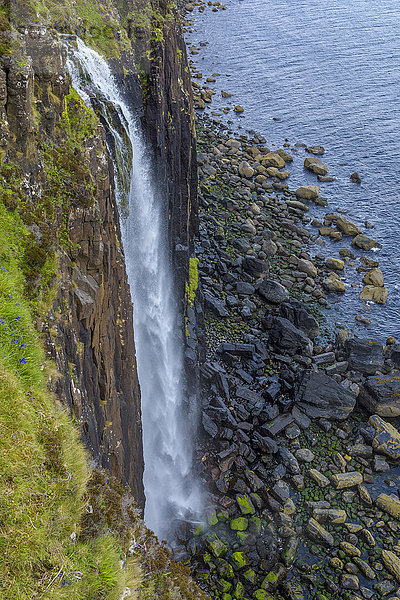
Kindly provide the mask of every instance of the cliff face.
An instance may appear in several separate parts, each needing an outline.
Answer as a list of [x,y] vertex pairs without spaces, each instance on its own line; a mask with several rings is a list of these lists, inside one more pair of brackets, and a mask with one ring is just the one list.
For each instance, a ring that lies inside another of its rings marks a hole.
[[[1,138],[0,151],[4,188],[19,189],[12,202],[7,195],[8,209],[19,212],[28,230],[24,266],[27,281],[26,292],[37,312],[38,327],[43,333],[48,354],[56,363],[58,372],[49,384],[68,407],[81,428],[84,441],[94,457],[115,476],[130,486],[140,507],[144,506],[140,394],[136,366],[131,304],[114,190],[113,167],[105,142],[105,131],[97,119],[70,90],[65,47],[55,31],[44,26],[42,17],[33,25],[32,14],[22,16],[17,12],[14,20],[0,22],[5,49],[0,74]],[[180,29],[170,8],[163,0],[149,4],[126,3],[121,13],[134,51],[127,51],[127,35],[122,36],[113,29],[111,49],[111,62],[133,110],[142,115],[143,128],[154,150],[157,173],[165,187],[169,204],[171,245],[183,298],[183,284],[188,272],[188,260],[197,214],[196,192],[197,176],[191,94],[185,47]],[[81,34],[88,31],[86,20],[62,10],[50,24],[64,32]],[[110,1],[106,7],[114,20],[117,13]],[[5,165],[13,165],[13,181]],[[118,44],[123,48],[118,57]]]
[[192,90],[186,50],[179,18],[171,3],[164,0],[153,0],[147,3],[124,0],[124,14],[142,87],[143,101],[143,111],[142,124],[155,153],[158,176],[164,184],[169,204],[171,246],[177,277],[177,284],[180,288],[182,299],[184,294],[184,283],[188,277],[188,258],[193,248],[193,241],[197,228],[198,213],[197,198],[197,164]]
[[[23,219],[31,232],[30,251],[26,253],[26,271],[29,282],[27,291],[36,306],[46,296],[51,310],[37,324],[45,336],[46,347],[61,376],[54,376],[52,389],[70,407],[72,414],[79,422],[85,442],[95,458],[125,483],[129,484],[140,506],[144,505],[142,478],[143,468],[140,393],[136,368],[131,299],[128,285],[113,183],[113,168],[105,143],[104,131],[94,116],[89,114],[76,98],[70,96],[69,79],[66,72],[66,54],[63,45],[43,27],[31,26],[18,35],[19,52],[4,60],[1,73],[3,118],[2,125],[3,156],[17,165],[25,193],[16,209],[20,209]],[[45,281],[46,260],[42,254],[53,255],[55,267],[49,282]],[[82,136],[72,140],[72,128],[80,129]],[[82,129],[86,120],[91,119],[92,131]]]

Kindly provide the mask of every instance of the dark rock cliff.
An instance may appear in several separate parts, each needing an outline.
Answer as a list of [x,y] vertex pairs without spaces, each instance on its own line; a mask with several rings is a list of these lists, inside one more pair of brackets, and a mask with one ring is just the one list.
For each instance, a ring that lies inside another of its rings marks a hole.
[[[114,187],[112,163],[105,142],[105,132],[99,122],[88,133],[82,126],[86,116],[77,114],[77,129],[82,128],[82,137],[71,140],[70,117],[66,110],[70,89],[64,45],[55,31],[41,24],[13,23],[5,25],[6,48],[0,73],[1,137],[1,157],[3,164],[12,164],[18,172],[21,191],[16,208],[31,232],[26,256],[27,292],[37,310],[39,330],[43,331],[47,352],[56,363],[58,372],[50,382],[53,390],[68,406],[80,425],[84,441],[95,459],[131,488],[140,507],[144,506],[140,392],[136,368],[131,299],[127,280]],[[184,43],[180,30],[168,6],[161,1],[148,9],[149,18],[139,32],[132,24],[135,7],[125,6],[125,18],[136,55],[135,61],[125,52],[119,64],[119,73],[129,73],[123,80],[125,92],[134,110],[141,112],[144,129],[154,148],[158,173],[165,185],[169,203],[171,243],[182,284],[188,272],[188,256],[196,220],[196,169],[192,102]],[[113,65],[115,70],[119,61],[114,56]],[[155,26],[161,34],[151,35]],[[65,31],[66,21],[64,17],[61,28]],[[48,275],[50,261],[54,267]]]

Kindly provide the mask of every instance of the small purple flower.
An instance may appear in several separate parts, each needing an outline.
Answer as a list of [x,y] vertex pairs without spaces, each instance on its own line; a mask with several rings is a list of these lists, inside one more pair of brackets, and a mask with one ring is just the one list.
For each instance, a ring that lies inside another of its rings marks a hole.
[[20,320],[21,318],[21,316],[17,316],[16,319],[16,320]]
[[20,364],[25,364],[27,363],[26,358],[24,358],[24,357],[20,359]]
[[20,347],[22,349],[26,348],[26,344],[21,344]]

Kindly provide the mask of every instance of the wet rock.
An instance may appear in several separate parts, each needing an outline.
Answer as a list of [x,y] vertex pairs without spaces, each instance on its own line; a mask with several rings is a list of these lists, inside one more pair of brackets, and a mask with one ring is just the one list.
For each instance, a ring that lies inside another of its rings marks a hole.
[[295,404],[299,408],[311,419],[318,418],[323,418],[339,420],[343,420],[353,411],[355,404],[355,394],[349,390],[347,390],[333,379],[326,375],[320,373],[310,372],[306,372],[299,376],[296,387],[295,396]]
[[382,549],[382,559],[386,567],[396,578],[400,584],[400,559],[397,555],[392,552],[388,550]]
[[375,500],[377,506],[396,519],[400,520],[400,502],[399,498],[392,494],[390,495],[385,494],[381,493]]
[[228,312],[223,301],[217,299],[209,293],[205,292],[204,294],[205,306],[213,312],[218,316],[223,317],[228,317]]
[[345,286],[343,282],[339,278],[336,273],[332,273],[321,282],[323,286],[326,291],[334,293],[345,293]]
[[283,463],[292,474],[300,474],[300,469],[299,464],[295,456],[285,447],[281,447],[279,451]]
[[367,340],[356,338],[348,339],[345,343],[345,348],[350,368],[356,371],[358,371],[367,375],[374,375],[376,371],[381,369],[383,365],[383,345],[375,340]]
[[288,320],[281,317],[272,317],[270,321],[271,325],[270,332],[270,342],[275,349],[284,354],[288,354],[292,356],[296,354],[307,356],[312,356],[312,341],[305,335],[303,331],[297,328]]
[[255,513],[255,509],[251,501],[250,497],[246,494],[238,494],[236,497],[236,501],[242,514],[245,515],[252,515]]
[[328,522],[326,523],[340,524],[345,522],[347,517],[346,511],[340,509],[322,508],[313,508],[313,518],[321,523]]
[[202,424],[204,429],[212,438],[216,438],[218,434],[219,429],[215,422],[204,412],[202,414]]
[[318,198],[319,196],[319,187],[317,186],[301,186],[295,191],[296,195],[298,198],[302,198],[310,200],[314,200]]
[[362,233],[362,231],[358,226],[348,219],[342,216],[338,216],[336,220],[336,225],[345,235],[356,236]]
[[307,527],[307,531],[308,535],[320,542],[327,544],[329,546],[333,546],[334,542],[334,539],[331,533],[330,533],[321,525],[313,518],[311,518],[308,523]]
[[230,528],[235,531],[245,531],[248,527],[248,521],[246,518],[242,517],[237,518],[230,521]]
[[308,153],[320,156],[324,154],[325,152],[325,150],[323,146],[308,146],[305,148]]
[[244,112],[244,108],[240,105],[236,105],[233,110],[235,110],[233,111],[239,114]]
[[350,590],[355,590],[359,588],[359,580],[357,576],[356,575],[348,574],[342,574],[341,577],[341,585],[343,589]]
[[361,183],[361,179],[358,173],[359,172],[355,172],[350,175],[350,180],[353,182],[357,183]]
[[281,554],[281,558],[286,567],[289,568],[292,566],[296,556],[299,544],[299,539],[296,537],[289,537]]
[[368,272],[367,272],[363,279],[363,283],[373,286],[378,287],[383,287],[384,285],[384,280],[382,271],[378,268],[375,268]]
[[313,480],[322,488],[327,487],[330,483],[328,478],[317,470],[312,468],[308,472],[308,473]]
[[302,462],[306,462],[308,463],[312,462],[315,458],[315,457],[314,453],[310,450],[305,448],[301,448],[297,450],[296,449],[295,455],[298,460]]
[[304,259],[299,259],[297,265],[298,270],[307,274],[311,277],[313,278],[317,277],[318,272],[316,267],[315,266],[311,261]]
[[369,420],[369,424],[373,426],[376,432],[372,444],[375,450],[386,455],[395,460],[400,458],[400,432],[393,426],[385,421],[379,415],[372,415]]
[[219,539],[217,535],[213,534],[209,534],[205,540],[206,545],[210,552],[217,558],[224,556],[227,552],[227,546]]
[[307,157],[304,161],[304,167],[316,174],[319,175],[325,175],[327,174],[329,170],[327,166],[323,164],[321,160],[315,157]]
[[358,485],[363,482],[363,476],[361,473],[354,471],[356,472],[338,473],[332,475],[331,480],[336,489],[344,489],[353,487]]
[[278,282],[268,279],[263,279],[258,288],[258,292],[264,299],[273,304],[279,304],[283,302],[288,299],[289,295],[287,289]]
[[239,173],[242,177],[249,178],[253,177],[254,173],[254,169],[252,168],[248,162],[244,161],[240,163],[239,168]]
[[353,560],[364,576],[368,579],[372,580],[376,578],[376,574],[372,568],[370,567],[368,563],[360,558],[356,557],[353,557]]
[[388,294],[388,290],[384,287],[378,287],[370,285],[365,285],[360,295],[360,299],[367,301],[372,301],[378,304],[385,304],[387,300]]
[[326,259],[326,264],[327,268],[335,270],[342,271],[344,268],[344,263],[342,260],[330,257]]
[[361,405],[365,407],[370,412],[378,415],[381,417],[395,417],[400,416],[400,376],[388,375],[383,376],[369,377],[361,388],[358,399]]
[[370,250],[373,248],[382,248],[381,244],[374,240],[363,234],[359,234],[353,239],[352,244],[361,249],[366,250]]
[[361,556],[361,552],[357,547],[350,543],[345,541],[340,541],[340,546],[341,550],[351,557],[359,557]]
[[310,339],[314,339],[319,333],[319,326],[317,321],[301,302],[295,300],[291,300],[290,303],[283,303],[280,307],[280,312],[281,316],[287,319],[306,334]]
[[266,167],[273,166],[271,167],[283,168],[285,165],[285,161],[279,154],[274,152],[270,152],[270,153],[265,154],[262,159],[261,164]]

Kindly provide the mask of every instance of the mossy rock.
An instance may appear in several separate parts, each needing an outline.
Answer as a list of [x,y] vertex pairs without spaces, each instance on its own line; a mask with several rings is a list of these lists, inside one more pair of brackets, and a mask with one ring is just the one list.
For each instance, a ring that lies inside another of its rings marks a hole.
[[244,594],[245,592],[243,584],[239,581],[238,581],[234,589],[233,596],[238,600],[244,598]]
[[252,596],[254,600],[271,600],[274,598],[265,590],[260,588],[255,591]]
[[220,576],[224,579],[233,579],[234,575],[234,571],[232,566],[230,563],[223,559],[219,559],[217,566],[217,570]]
[[246,557],[243,552],[238,551],[233,553],[230,558],[230,561],[232,565],[235,570],[239,570],[243,568],[247,565],[247,561]]
[[217,558],[224,556],[227,552],[227,546],[215,535],[209,535],[206,539],[206,544],[211,553]]
[[249,569],[243,573],[243,577],[252,584],[254,585],[256,584],[257,576],[254,570],[253,569]]
[[247,519],[243,517],[239,517],[230,521],[230,527],[232,530],[239,531],[245,531],[248,527],[248,521]]
[[223,579],[221,579],[217,582],[217,586],[222,593],[227,593],[231,590],[232,586],[233,585],[229,582]]
[[254,507],[248,495],[246,494],[239,494],[236,496],[236,500],[243,515],[252,515],[256,512],[255,511]]

